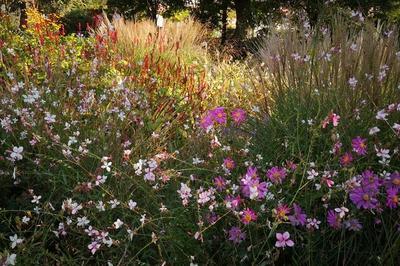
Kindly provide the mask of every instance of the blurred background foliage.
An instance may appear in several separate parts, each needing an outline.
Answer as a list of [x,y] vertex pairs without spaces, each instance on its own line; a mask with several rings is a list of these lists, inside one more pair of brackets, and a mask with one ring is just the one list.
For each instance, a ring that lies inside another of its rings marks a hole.
[[257,35],[266,33],[278,21],[283,17],[289,17],[294,18],[300,14],[305,14],[312,25],[321,18],[322,10],[328,3],[332,9],[341,8],[350,8],[358,11],[366,17],[373,17],[380,20],[395,22],[400,22],[400,0],[262,0],[139,0],[1,0],[0,2],[3,12],[14,12],[23,19],[26,8],[30,6],[36,6],[44,14],[56,13],[61,17],[67,31],[78,31],[79,25],[83,28],[88,24],[92,25],[94,16],[104,11],[110,16],[117,13],[127,18],[137,20],[145,18],[155,19],[157,13],[162,13],[164,17],[179,21],[191,16],[204,23],[217,32],[217,36],[221,38],[221,44],[228,39],[237,39],[242,40],[247,37],[253,37]]

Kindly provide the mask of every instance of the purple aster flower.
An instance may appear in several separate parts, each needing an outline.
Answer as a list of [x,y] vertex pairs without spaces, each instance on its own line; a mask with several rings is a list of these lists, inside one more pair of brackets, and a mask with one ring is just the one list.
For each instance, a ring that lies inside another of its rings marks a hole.
[[214,185],[218,191],[220,191],[224,190],[226,185],[226,181],[223,177],[219,176],[214,178]]
[[363,139],[359,136],[358,136],[352,140],[352,145],[353,151],[357,153],[359,155],[366,155],[367,151],[367,148],[366,139]]
[[293,226],[297,226],[300,225],[304,226],[306,222],[307,215],[306,215],[298,204],[294,203],[293,206],[293,215],[288,216],[289,220]]
[[206,219],[209,224],[213,224],[218,220],[219,216],[219,215],[214,212],[209,212],[208,214],[207,212]]
[[356,205],[359,210],[361,208],[366,209],[375,209],[378,205],[378,201],[376,197],[378,192],[376,188],[370,187],[366,187],[362,186],[360,187],[354,188],[350,193],[350,198],[352,202]]
[[379,178],[373,171],[367,170],[361,174],[362,179],[361,182],[362,186],[374,189],[378,189],[381,183],[380,179]]
[[390,208],[390,209],[397,208],[399,205],[398,189],[396,188],[390,188],[386,190],[387,195],[386,206]]
[[390,180],[389,178],[386,182],[386,187],[389,188],[396,188],[398,191],[400,188],[400,173],[396,171],[397,172],[393,172],[390,176]]
[[228,233],[229,235],[229,240],[236,244],[238,244],[242,242],[246,238],[246,234],[244,232],[243,233],[239,227],[237,227],[233,226],[229,231]]
[[362,226],[358,219],[350,219],[346,221],[345,220],[344,224],[346,228],[347,229],[351,231],[360,231],[362,228]]
[[274,183],[282,183],[286,176],[286,170],[285,168],[274,166],[276,167],[273,167],[267,171],[267,177]]
[[201,118],[200,123],[200,127],[204,129],[204,130],[208,130],[213,126],[214,122],[212,119],[212,117],[209,112]]
[[258,178],[257,172],[257,168],[255,167],[251,167],[251,166],[247,168],[246,176],[248,176],[252,178]]
[[327,216],[327,221],[329,226],[335,229],[338,229],[342,226],[340,216],[333,210],[329,210]]
[[216,107],[215,109],[211,110],[211,114],[213,119],[218,123],[221,124],[225,124],[227,120],[227,117],[225,112],[224,107]]

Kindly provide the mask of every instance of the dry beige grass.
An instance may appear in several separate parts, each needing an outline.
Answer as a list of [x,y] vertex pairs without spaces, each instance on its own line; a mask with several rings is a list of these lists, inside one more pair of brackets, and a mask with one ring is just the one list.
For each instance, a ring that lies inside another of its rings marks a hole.
[[[388,99],[397,99],[399,94],[397,86],[400,78],[400,61],[397,53],[399,49],[399,34],[395,27],[385,27],[381,25],[376,25],[372,22],[359,23],[352,20],[348,17],[337,16],[333,21],[329,29],[321,30],[322,26],[315,31],[309,31],[302,26],[291,25],[287,30],[273,33],[262,43],[259,53],[261,61],[265,64],[262,71],[265,91],[273,97],[289,89],[301,95],[303,99],[307,99],[317,90],[328,99],[342,99],[342,105],[348,104],[350,108],[356,106],[360,101],[367,100],[376,106]],[[349,84],[357,80],[354,88]]]
[[207,52],[204,43],[207,37],[208,33],[204,26],[191,18],[181,22],[176,22],[166,21],[164,28],[158,30],[154,22],[147,19],[139,21],[133,21],[121,19],[110,22],[107,18],[99,29],[100,31],[104,31],[112,27],[118,32],[118,43],[121,50],[125,55],[132,56],[139,58],[148,53],[155,54],[175,61],[179,60],[185,62],[191,62],[200,60],[205,57]]

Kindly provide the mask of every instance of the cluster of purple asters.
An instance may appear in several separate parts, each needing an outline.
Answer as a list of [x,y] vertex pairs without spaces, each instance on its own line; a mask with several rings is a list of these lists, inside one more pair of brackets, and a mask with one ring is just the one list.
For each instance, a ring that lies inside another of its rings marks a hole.
[[381,207],[378,198],[378,194],[381,187],[385,187],[386,191],[386,206],[391,209],[399,207],[399,198],[398,196],[400,188],[400,176],[399,172],[395,172],[391,174],[389,178],[385,180],[380,178],[372,171],[366,169],[358,178],[359,186],[353,188],[350,192],[350,198],[353,203],[360,209],[377,209]]
[[[201,128],[207,130],[211,129],[214,125],[215,123],[220,124],[226,124],[227,120],[227,115],[224,107],[217,107],[213,109],[208,111],[201,119],[200,124]],[[231,117],[234,123],[238,125],[242,124],[246,119],[246,113],[243,109],[237,108],[231,111]]]
[[360,185],[352,190],[350,193],[350,198],[353,203],[360,209],[376,209],[379,204],[377,197],[381,183],[381,181],[377,175],[373,172],[369,170],[365,170],[359,177],[359,181]]

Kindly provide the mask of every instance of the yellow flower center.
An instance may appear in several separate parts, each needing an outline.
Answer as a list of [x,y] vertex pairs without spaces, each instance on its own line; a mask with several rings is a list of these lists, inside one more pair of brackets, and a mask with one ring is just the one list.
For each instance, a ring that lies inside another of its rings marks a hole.
[[397,204],[398,202],[399,204],[399,199],[397,195],[392,197],[392,201]]
[[362,198],[364,199],[362,200],[369,201],[370,200],[370,196],[368,194],[364,194]]
[[252,219],[251,215],[248,213],[246,213],[244,217],[244,219],[247,223],[251,221]]

